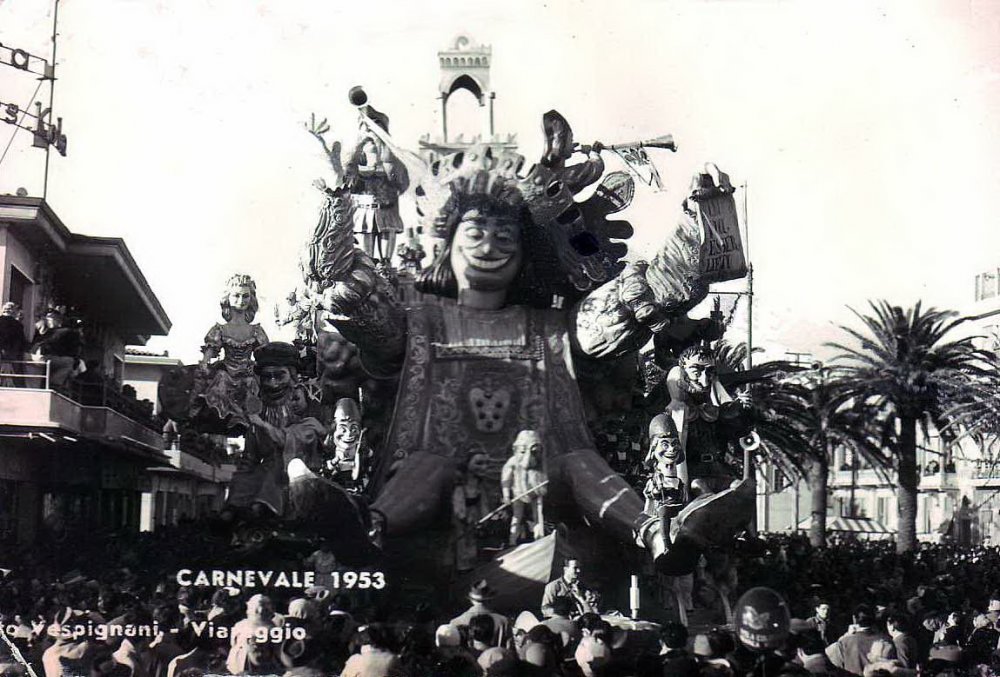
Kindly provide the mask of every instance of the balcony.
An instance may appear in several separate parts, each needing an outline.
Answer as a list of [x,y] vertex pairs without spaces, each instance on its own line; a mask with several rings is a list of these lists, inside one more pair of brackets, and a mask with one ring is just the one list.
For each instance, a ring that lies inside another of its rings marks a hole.
[[99,441],[121,443],[130,448],[159,456],[164,447],[160,429],[152,416],[144,416],[144,407],[114,391],[106,384],[71,382],[57,390],[51,386],[49,362],[4,362],[0,375],[0,427],[17,429],[28,433],[61,432]]
[[196,477],[202,480],[214,483],[229,483],[235,470],[235,464],[211,464],[189,453],[176,449],[169,449],[165,453],[169,460],[170,466],[150,470],[158,472],[175,472],[179,471]]
[[890,485],[890,481],[886,478],[884,474],[871,468],[859,469],[858,470],[842,469],[830,473],[829,484],[831,488],[848,487],[852,485],[859,487],[884,487]]
[[975,464],[972,469],[972,479],[980,481],[976,483],[992,486],[1000,486],[1000,461],[988,459],[980,459],[975,461]]

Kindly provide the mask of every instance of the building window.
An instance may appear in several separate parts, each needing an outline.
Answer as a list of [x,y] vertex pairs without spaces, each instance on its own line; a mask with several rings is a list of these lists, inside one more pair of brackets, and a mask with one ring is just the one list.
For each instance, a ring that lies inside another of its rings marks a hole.
[[884,496],[879,496],[876,500],[876,517],[877,521],[884,525],[887,524],[889,507],[889,498]]

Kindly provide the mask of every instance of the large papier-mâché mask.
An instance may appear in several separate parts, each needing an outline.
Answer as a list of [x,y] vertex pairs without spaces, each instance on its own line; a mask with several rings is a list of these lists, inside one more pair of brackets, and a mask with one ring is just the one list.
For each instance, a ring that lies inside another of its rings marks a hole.
[[490,215],[482,209],[468,209],[463,215],[454,235],[450,261],[458,283],[459,290],[468,289],[479,291],[501,291],[510,287],[517,275],[522,261],[521,225],[515,217]]

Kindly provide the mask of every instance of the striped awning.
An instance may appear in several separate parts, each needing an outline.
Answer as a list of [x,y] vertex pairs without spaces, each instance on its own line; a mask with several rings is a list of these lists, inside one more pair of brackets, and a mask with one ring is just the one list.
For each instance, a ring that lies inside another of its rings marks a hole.
[[[827,516],[826,529],[829,532],[844,532],[864,534],[890,534],[894,533],[877,520],[869,518],[834,516]],[[811,516],[799,522],[798,530],[808,530],[811,525]]]

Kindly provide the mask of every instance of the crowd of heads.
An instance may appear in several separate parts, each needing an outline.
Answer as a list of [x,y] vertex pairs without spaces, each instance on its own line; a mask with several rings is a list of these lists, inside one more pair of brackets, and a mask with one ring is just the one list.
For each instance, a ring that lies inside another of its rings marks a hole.
[[[771,536],[735,555],[740,582],[732,623],[705,624],[713,604],[707,588],[695,585],[700,608],[690,628],[672,620],[673,609],[645,608],[643,616],[658,616],[658,625],[584,611],[569,593],[551,598],[543,613],[538,607],[505,614],[494,609],[495,592],[484,582],[472,587],[461,614],[424,603],[401,608],[373,591],[348,593],[323,587],[272,589],[181,585],[150,561],[218,546],[197,529],[169,531],[96,543],[92,550],[74,547],[74,571],[66,571],[66,551],[35,548],[0,564],[0,619],[7,637],[39,675],[147,675],[156,677],[225,674],[290,675],[468,675],[623,676],[670,675],[711,676],[835,674],[882,675],[990,675],[999,670],[1000,552],[992,548],[925,544],[907,555],[897,555],[891,543],[844,541],[816,550],[801,536]],[[0,674],[25,674],[7,645],[0,647]],[[575,559],[563,577],[570,587],[588,574]],[[289,567],[310,568],[305,558]]]

